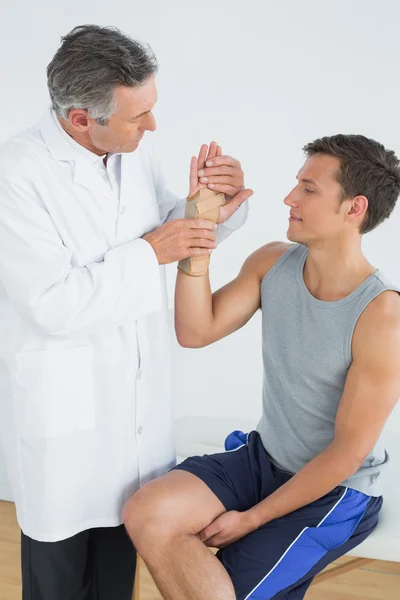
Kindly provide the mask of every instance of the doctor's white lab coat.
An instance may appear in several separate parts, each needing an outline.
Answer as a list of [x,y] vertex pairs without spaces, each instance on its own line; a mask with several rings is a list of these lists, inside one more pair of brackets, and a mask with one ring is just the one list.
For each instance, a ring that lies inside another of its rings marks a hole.
[[[169,219],[183,216],[184,202],[171,195],[165,187],[155,156],[145,139],[135,152],[120,157],[120,193],[113,191],[74,141],[70,142],[49,109],[38,125],[17,135],[0,148],[0,414],[1,440],[20,525],[25,534],[39,541],[60,541],[89,528],[121,525],[122,505],[139,486],[169,469],[175,462],[171,401],[169,393],[169,337],[164,266],[160,267],[151,246],[140,237]],[[248,208],[243,206],[218,232],[219,241],[245,222]]]

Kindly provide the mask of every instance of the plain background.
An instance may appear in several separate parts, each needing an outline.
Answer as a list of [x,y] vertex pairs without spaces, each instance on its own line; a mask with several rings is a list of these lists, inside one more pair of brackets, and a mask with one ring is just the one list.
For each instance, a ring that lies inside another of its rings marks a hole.
[[[399,35],[400,5],[396,0],[294,0],[201,0],[112,1],[86,0],[63,2],[17,0],[3,5],[0,41],[2,92],[0,96],[0,141],[36,122],[49,104],[46,82],[46,67],[59,45],[61,36],[80,24],[115,25],[133,37],[151,45],[159,60],[159,102],[155,110],[159,130],[154,136],[171,188],[183,197],[186,193],[190,158],[202,144],[216,139],[226,153],[238,158],[244,167],[247,185],[254,190],[248,223],[213,254],[211,272],[212,288],[218,288],[236,275],[244,259],[254,250],[269,241],[285,239],[288,214],[282,200],[295,183],[295,176],[303,161],[302,146],[316,137],[338,133],[360,133],[377,139],[400,154],[400,127],[398,122],[400,45]],[[174,366],[174,401],[177,415],[231,416],[256,420],[260,411],[262,370],[261,357],[260,317],[258,313],[244,329],[211,347],[199,350],[184,350],[173,344]],[[398,253],[399,206],[389,221],[364,238],[364,249],[370,261],[396,283],[400,284]],[[4,471],[4,460],[0,455],[0,498],[10,498]],[[175,266],[168,269],[169,288],[172,307]]]

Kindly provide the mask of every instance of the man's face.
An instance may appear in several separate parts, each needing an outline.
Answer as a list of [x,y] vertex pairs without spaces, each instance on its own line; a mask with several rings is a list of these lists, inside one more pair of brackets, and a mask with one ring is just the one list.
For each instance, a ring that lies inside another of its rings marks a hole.
[[330,241],[343,235],[346,229],[346,214],[349,209],[349,201],[341,202],[343,190],[335,178],[340,166],[340,160],[329,155],[317,154],[307,159],[297,176],[298,183],[284,200],[285,204],[290,207],[289,227],[287,233],[288,239],[293,242],[306,244]]
[[157,92],[154,77],[151,77],[144,85],[135,87],[120,86],[116,89],[115,96],[117,108],[106,125],[100,125],[93,119],[88,118],[88,128],[87,133],[91,146],[100,153],[110,153],[131,152],[135,150],[146,131],[155,131],[156,123],[152,111],[157,99]]

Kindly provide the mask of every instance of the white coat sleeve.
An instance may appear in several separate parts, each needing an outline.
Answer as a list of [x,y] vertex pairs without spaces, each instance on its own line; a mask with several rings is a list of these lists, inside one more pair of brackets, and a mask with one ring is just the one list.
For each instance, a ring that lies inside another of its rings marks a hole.
[[0,282],[18,312],[35,327],[45,334],[59,336],[77,336],[98,333],[105,328],[121,325],[127,321],[135,320],[162,307],[162,291],[159,266],[154,251],[146,241],[138,239],[108,251],[101,262],[94,262],[78,268],[71,266],[71,253],[64,244],[50,216],[30,182],[19,177],[0,181]]
[[[179,219],[184,217],[186,199],[179,198],[171,192],[168,188],[160,165],[153,153],[154,167],[153,172],[155,181],[157,201],[159,203],[161,219],[163,223],[173,219]],[[242,205],[230,218],[226,220],[224,224],[219,225],[217,232],[217,244],[222,242],[236,230],[243,226],[248,217],[248,203],[246,200]]]

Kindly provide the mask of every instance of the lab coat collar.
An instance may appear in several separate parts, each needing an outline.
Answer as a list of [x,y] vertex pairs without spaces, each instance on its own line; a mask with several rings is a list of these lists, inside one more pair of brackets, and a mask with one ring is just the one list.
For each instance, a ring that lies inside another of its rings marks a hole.
[[68,161],[76,161],[84,158],[89,159],[92,163],[96,161],[91,159],[91,155],[96,156],[91,152],[81,146],[71,138],[68,135],[62,128],[53,110],[50,107],[44,114],[38,124],[38,127],[41,132],[45,142],[52,156],[55,160]]
[[61,161],[74,162],[74,181],[78,184],[102,195],[115,203],[118,203],[118,197],[97,172],[94,167],[94,163],[98,160],[104,159],[75,142],[62,128],[55,115],[50,107],[39,122],[38,127],[53,159],[57,161]]

